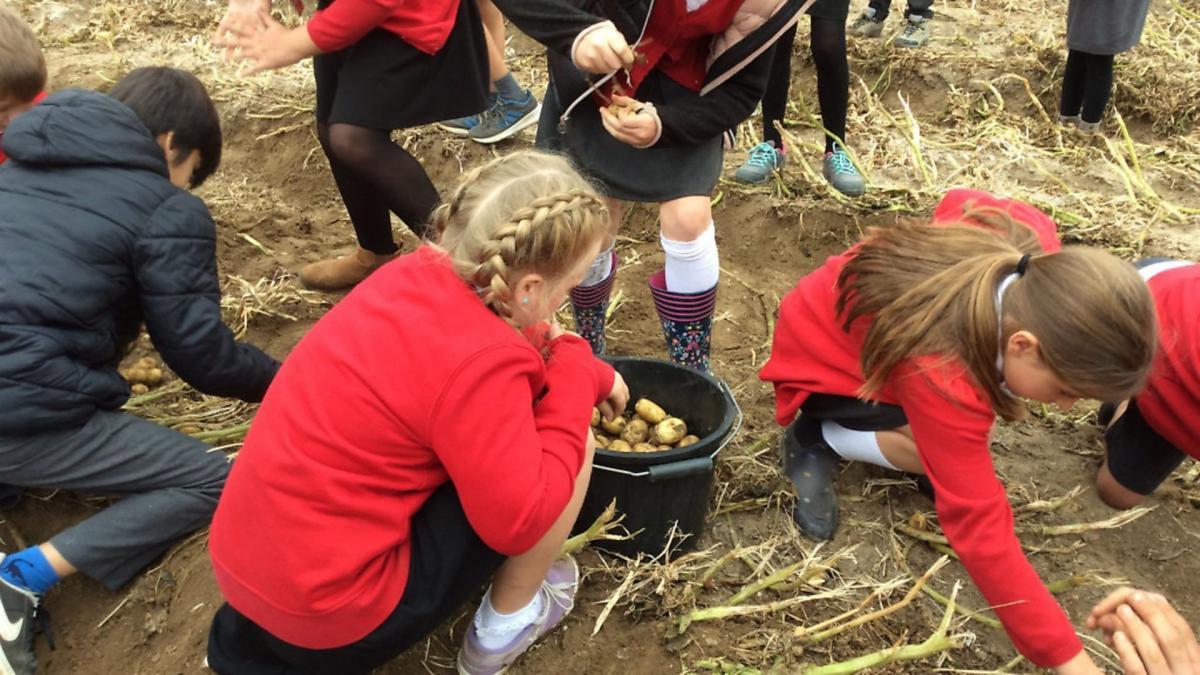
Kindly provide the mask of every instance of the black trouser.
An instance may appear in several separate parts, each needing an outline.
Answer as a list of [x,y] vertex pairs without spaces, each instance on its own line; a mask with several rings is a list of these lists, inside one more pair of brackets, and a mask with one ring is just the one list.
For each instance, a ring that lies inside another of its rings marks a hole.
[[1083,121],[1093,123],[1100,122],[1112,91],[1114,55],[1091,54],[1075,50],[1069,50],[1064,73],[1060,113],[1065,116],[1080,116]]
[[[929,20],[933,17],[933,12],[931,8],[934,0],[908,0],[908,4],[906,17],[915,16],[919,16]],[[891,0],[870,0],[869,7],[873,9],[875,13],[874,18],[878,21],[883,21],[889,15],[890,11]]]

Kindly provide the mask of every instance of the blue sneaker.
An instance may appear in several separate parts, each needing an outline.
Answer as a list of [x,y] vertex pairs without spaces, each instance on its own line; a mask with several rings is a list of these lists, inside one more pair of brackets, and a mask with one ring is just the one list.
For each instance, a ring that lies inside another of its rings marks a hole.
[[541,105],[531,92],[526,90],[524,100],[510,100],[503,97],[497,97],[495,104],[481,114],[479,123],[468,131],[468,135],[472,140],[484,144],[492,144],[510,137],[528,127],[537,123],[540,113]]
[[[471,130],[479,125],[482,113],[436,123],[438,127],[452,134],[462,136],[467,136]],[[487,104],[485,110],[489,109],[495,105],[497,96],[495,93],[489,93],[487,99]]]
[[838,149],[832,152],[826,153],[823,164],[823,175],[836,190],[848,196],[854,197],[861,196],[865,191],[865,181],[844,150]]
[[738,181],[753,184],[761,184],[770,179],[772,173],[780,169],[786,162],[786,152],[776,148],[773,141],[765,141],[754,146],[750,151],[746,162],[736,170],[734,177]]

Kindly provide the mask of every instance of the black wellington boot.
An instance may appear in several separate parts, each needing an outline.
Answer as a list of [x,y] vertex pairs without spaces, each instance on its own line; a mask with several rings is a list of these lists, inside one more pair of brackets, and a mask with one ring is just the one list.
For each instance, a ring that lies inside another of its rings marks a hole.
[[801,417],[785,431],[781,444],[784,473],[792,482],[797,498],[793,512],[793,518],[800,530],[808,537],[819,540],[832,540],[838,525],[838,512],[837,499],[834,487],[834,475],[838,466],[839,456],[824,440],[820,432],[820,420]]

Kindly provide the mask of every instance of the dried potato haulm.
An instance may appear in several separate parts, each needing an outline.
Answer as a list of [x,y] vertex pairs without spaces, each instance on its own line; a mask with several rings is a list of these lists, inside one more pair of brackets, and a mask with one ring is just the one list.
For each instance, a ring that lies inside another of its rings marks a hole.
[[650,400],[644,398],[637,401],[634,407],[635,414],[626,418],[620,417],[609,420],[603,419],[598,409],[593,409],[592,424],[598,447],[613,451],[642,453],[659,452],[688,446],[700,441],[696,435],[690,435],[686,424],[682,419],[670,416],[665,410]]

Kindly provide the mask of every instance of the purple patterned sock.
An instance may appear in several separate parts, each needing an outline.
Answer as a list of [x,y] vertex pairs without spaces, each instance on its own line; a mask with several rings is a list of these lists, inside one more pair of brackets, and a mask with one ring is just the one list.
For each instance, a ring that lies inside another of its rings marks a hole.
[[649,284],[652,295],[663,329],[668,355],[672,362],[706,373],[710,371],[711,335],[711,325],[715,306],[717,287],[698,293],[683,294],[670,292],[666,289],[665,272],[660,270],[650,278]]
[[615,279],[617,264],[617,257],[614,250],[612,270],[608,277],[598,284],[586,287],[580,286],[571,289],[570,295],[575,323],[575,332],[588,341],[594,354],[603,355],[606,350],[605,325],[608,305]]

